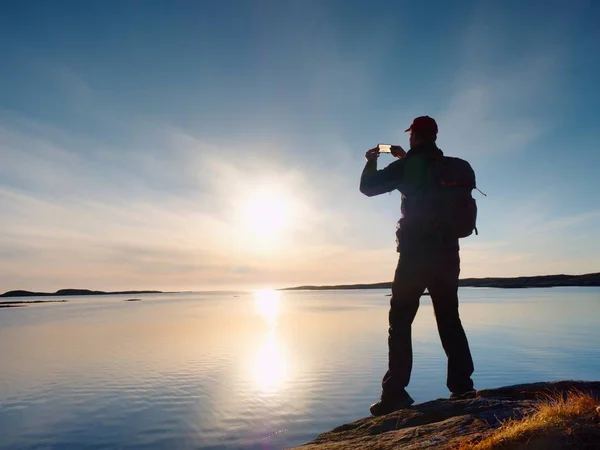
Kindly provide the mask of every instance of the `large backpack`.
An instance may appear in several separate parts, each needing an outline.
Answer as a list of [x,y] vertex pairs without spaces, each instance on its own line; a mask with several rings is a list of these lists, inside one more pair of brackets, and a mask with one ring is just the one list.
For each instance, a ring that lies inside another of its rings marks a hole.
[[477,235],[476,221],[477,217],[477,205],[475,200],[472,196],[472,190],[476,188],[476,181],[474,172],[471,166],[467,161],[453,157],[442,156],[438,157],[428,158],[428,167],[427,180],[418,190],[407,196],[406,200],[410,204],[410,223],[411,228],[420,228],[423,233],[427,234],[457,238],[463,238],[471,235],[474,230]]

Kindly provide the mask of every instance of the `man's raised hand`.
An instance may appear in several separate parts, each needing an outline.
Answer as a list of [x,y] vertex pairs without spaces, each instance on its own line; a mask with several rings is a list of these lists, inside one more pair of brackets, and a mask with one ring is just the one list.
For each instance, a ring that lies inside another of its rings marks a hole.
[[377,160],[378,156],[379,158],[380,152],[378,145],[377,147],[371,149],[366,152],[365,157],[365,158],[369,161]]
[[391,154],[397,158],[401,158],[405,157],[407,153],[401,146],[397,145],[391,145],[390,152]]

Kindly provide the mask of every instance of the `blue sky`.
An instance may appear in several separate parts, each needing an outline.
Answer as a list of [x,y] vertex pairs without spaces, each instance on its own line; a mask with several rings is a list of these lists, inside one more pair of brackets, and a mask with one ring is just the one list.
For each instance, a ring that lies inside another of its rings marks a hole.
[[[480,235],[462,240],[462,276],[507,276],[600,271],[598,118],[600,114],[600,24],[600,6],[589,0],[516,2],[288,1],[154,2],[3,2],[0,13],[0,217],[0,290],[81,287],[104,289],[229,289],[390,280],[395,264],[394,231],[399,212],[399,193],[367,199],[357,191],[365,151],[381,141],[409,145],[404,130],[415,116],[429,114],[440,123],[438,143],[445,153],[470,160],[486,197],[478,196]],[[392,160],[382,155],[380,166]]]

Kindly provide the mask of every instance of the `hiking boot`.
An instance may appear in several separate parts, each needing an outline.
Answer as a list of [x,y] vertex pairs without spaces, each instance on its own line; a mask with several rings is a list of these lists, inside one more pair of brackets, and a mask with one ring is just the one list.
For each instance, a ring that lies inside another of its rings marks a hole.
[[414,402],[408,393],[404,392],[402,396],[394,399],[384,398],[370,406],[370,411],[373,416],[381,416],[386,415],[398,410],[407,408],[411,406]]
[[452,392],[450,396],[450,400],[459,400],[475,398],[476,396],[476,391],[473,389],[469,389],[471,390],[456,392]]

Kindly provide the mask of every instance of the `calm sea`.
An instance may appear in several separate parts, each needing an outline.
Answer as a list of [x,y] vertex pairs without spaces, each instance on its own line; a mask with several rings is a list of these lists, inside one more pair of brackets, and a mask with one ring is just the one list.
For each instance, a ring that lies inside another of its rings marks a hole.
[[[141,296],[142,302],[125,302],[125,296],[70,298],[68,303],[34,305],[24,308],[0,309],[0,448],[21,449],[137,448],[202,449],[278,449],[300,444],[335,426],[368,415],[368,405],[379,397],[380,381],[387,363],[387,290],[358,291],[171,294]],[[478,388],[555,379],[600,379],[600,288],[570,288],[511,290],[465,288],[461,290],[461,315],[467,331],[476,366],[474,378]],[[419,402],[449,395],[445,387],[445,358],[438,338],[430,300],[424,296],[413,330],[415,361],[409,393]]]

